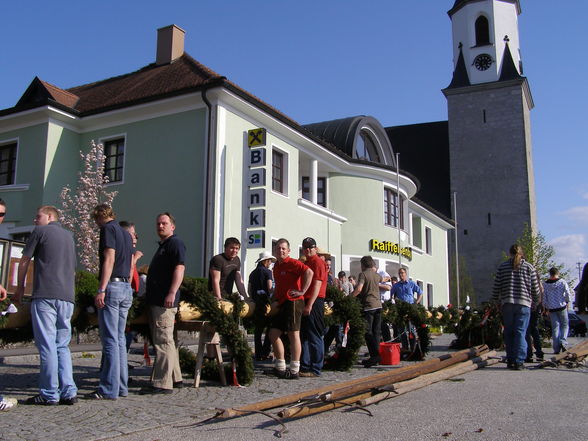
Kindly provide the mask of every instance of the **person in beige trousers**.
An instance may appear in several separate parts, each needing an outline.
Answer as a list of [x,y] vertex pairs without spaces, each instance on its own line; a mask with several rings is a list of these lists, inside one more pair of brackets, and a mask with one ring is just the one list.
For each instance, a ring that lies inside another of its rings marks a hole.
[[174,340],[174,327],[180,296],[179,289],[184,276],[185,248],[184,242],[174,234],[175,228],[175,219],[170,213],[166,212],[157,216],[156,225],[158,235],[160,239],[159,246],[150,264],[146,287],[146,300],[149,307],[150,329],[156,356],[156,360],[153,368],[151,388],[141,389],[142,394],[173,394],[173,388],[179,388],[183,386],[178,353]]

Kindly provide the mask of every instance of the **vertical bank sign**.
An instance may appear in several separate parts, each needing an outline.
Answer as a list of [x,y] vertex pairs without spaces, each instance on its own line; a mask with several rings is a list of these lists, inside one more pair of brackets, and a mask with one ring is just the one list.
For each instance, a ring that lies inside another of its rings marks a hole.
[[248,131],[248,182],[246,190],[247,194],[246,197],[248,209],[247,228],[247,248],[265,248],[265,226],[266,184],[266,129],[262,128],[254,129]]

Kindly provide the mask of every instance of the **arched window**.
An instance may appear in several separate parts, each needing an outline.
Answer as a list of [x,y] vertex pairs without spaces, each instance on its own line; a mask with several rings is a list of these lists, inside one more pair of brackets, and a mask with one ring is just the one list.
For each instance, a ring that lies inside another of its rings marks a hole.
[[489,23],[487,17],[481,16],[477,18],[475,24],[476,46],[489,45],[490,43]]
[[354,158],[367,160],[376,162],[380,162],[380,156],[377,149],[376,144],[370,134],[367,130],[361,130],[358,135],[355,144]]

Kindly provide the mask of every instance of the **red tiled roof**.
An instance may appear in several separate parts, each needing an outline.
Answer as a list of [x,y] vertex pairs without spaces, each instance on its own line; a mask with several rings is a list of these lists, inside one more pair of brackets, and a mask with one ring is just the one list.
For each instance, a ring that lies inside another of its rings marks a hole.
[[80,97],[75,109],[83,114],[96,113],[110,109],[129,105],[138,102],[155,100],[167,96],[186,92],[191,89],[197,89],[209,83],[213,80],[217,80],[223,77],[195,60],[190,55],[185,54],[170,64],[162,65],[151,64],[135,72],[97,82],[71,88],[67,91]]
[[45,87],[53,99],[59,103],[65,105],[65,106],[74,108],[79,99],[79,97],[65,90],[59,88],[51,84],[41,80],[39,80],[41,84]]

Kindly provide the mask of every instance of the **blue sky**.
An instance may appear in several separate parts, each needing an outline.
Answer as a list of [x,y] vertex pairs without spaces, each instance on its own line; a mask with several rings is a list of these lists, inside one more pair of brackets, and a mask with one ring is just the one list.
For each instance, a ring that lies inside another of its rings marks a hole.
[[[446,13],[454,0],[371,0],[367,2],[340,0],[193,1],[105,0],[98,2],[60,0],[56,1],[1,2],[0,57],[2,65],[0,88],[0,109],[13,107],[35,76],[60,87],[66,88],[134,71],[154,61],[157,28],[174,23],[186,30],[186,51],[196,59],[272,105],[302,124],[361,114],[372,115],[385,126],[445,120],[447,116],[446,101],[440,90],[449,84],[452,71],[451,23]],[[588,101],[586,45],[588,41],[585,19],[588,14],[588,1],[570,0],[561,3],[545,0],[520,0],[523,12],[519,17],[521,49],[525,69],[536,106],[532,113],[533,152],[539,229],[556,248],[558,258],[577,274],[576,263],[588,261],[588,181],[584,176],[588,162],[588,144],[582,128],[586,126],[585,105]]]

